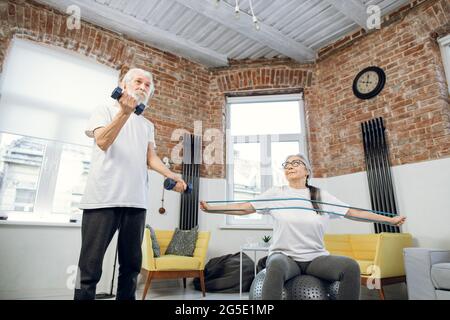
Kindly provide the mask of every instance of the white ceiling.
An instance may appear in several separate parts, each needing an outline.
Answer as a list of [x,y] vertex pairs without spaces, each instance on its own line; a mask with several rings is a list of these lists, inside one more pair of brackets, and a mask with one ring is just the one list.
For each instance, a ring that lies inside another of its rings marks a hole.
[[127,35],[157,48],[182,56],[210,67],[224,66],[228,65],[228,59],[249,59],[282,57],[289,57],[298,62],[307,62],[314,61],[318,50],[346,35],[361,28],[366,28],[366,8],[370,5],[379,5],[383,16],[409,2],[409,0],[252,0],[254,12],[260,22],[260,30],[256,32],[250,11],[248,0],[239,0],[241,10],[239,19],[235,18],[234,8],[236,0],[220,0],[216,6],[216,0],[38,0],[65,12],[68,6],[75,5],[80,6],[82,19],[111,30]]

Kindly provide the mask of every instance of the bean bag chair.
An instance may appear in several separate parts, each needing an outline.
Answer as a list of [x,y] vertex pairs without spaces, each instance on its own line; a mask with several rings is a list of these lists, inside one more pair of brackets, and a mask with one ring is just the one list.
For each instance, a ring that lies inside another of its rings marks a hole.
[[[204,272],[205,280],[205,288],[207,292],[228,293],[239,293],[240,273],[240,252],[232,254],[226,255],[210,259],[205,266]],[[242,258],[242,292],[248,292],[253,281],[254,277],[254,262],[249,256],[243,253]],[[195,289],[201,291],[200,282],[199,278],[194,278],[193,284]]]

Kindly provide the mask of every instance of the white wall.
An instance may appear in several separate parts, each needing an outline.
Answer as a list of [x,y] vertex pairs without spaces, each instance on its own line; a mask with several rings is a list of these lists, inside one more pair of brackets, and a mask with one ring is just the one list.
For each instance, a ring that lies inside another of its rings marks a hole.
[[[81,244],[81,237],[80,228],[72,226],[62,227],[1,224],[0,229],[0,299],[27,299],[39,297],[52,297],[57,295],[66,296],[73,296],[73,291],[71,287],[74,283],[74,271],[77,265]],[[112,268],[109,264],[113,262],[111,247],[105,256],[104,265],[104,276],[98,286],[98,291],[102,292],[109,289]]]
[[[57,294],[72,295],[72,290],[67,288],[66,283],[70,275],[66,273],[69,266],[77,264],[80,246],[80,227],[61,227],[8,225],[0,224],[0,299],[43,297]],[[392,171],[398,207],[401,214],[406,216],[407,220],[401,231],[412,233],[416,245],[423,247],[430,247],[450,249],[450,158],[394,167]],[[224,216],[199,212],[199,226],[201,230],[208,230],[212,232],[207,259],[227,254],[238,252],[240,247],[250,235],[256,239],[271,232],[266,230],[238,230],[220,229],[224,224]],[[366,208],[370,208],[370,200],[365,172],[348,175],[312,180],[315,184],[326,189],[333,194],[350,205]],[[163,216],[157,212],[161,205],[162,186],[163,178],[155,173],[151,173],[152,186],[150,204],[146,222],[159,229],[174,229],[179,224],[179,194],[165,191],[165,204],[166,212]],[[200,200],[222,199],[225,197],[225,179],[201,179],[200,188]],[[333,221],[327,233],[373,233],[373,225],[344,219],[340,221]],[[104,260],[104,273],[98,287],[98,291],[109,291],[116,240],[114,238]]]
[[[312,179],[310,183],[326,190],[350,206],[362,208],[370,208],[370,199],[366,176],[365,172],[363,173],[359,173],[329,178]],[[331,222],[327,233],[356,233],[360,234],[367,233],[372,233],[374,229],[372,223],[358,222],[346,219],[338,219]]]
[[[407,232],[412,234],[415,246],[450,249],[450,158],[392,167],[392,173],[398,212],[408,218],[402,228],[402,232]],[[317,184],[325,188],[336,196],[350,205],[366,208],[370,208],[370,200],[366,172],[317,180]],[[350,221],[345,219],[331,225],[329,233],[360,233],[373,232],[373,224]]]
[[[402,232],[411,233],[417,246],[443,248],[450,249],[450,158],[398,166],[392,168],[392,177],[394,185],[394,190],[399,213],[407,217],[406,223],[402,227]],[[200,229],[213,231],[209,253],[212,257],[238,251],[240,245],[244,243],[248,236],[258,237],[268,233],[268,231],[248,230],[224,230],[219,228],[225,223],[222,215],[212,215],[199,212]],[[311,179],[312,183],[327,190],[343,201],[352,206],[370,209],[370,197],[366,172],[321,179]],[[374,233],[373,223],[359,222],[344,219],[338,219],[331,223],[328,233]],[[223,199],[225,194],[225,179],[202,179],[200,193],[202,199]]]
[[440,248],[450,249],[450,158],[401,166],[394,168],[394,181],[399,208],[401,213],[407,217],[407,221],[405,224],[404,232],[408,232],[412,234],[417,243],[416,244],[421,247]]

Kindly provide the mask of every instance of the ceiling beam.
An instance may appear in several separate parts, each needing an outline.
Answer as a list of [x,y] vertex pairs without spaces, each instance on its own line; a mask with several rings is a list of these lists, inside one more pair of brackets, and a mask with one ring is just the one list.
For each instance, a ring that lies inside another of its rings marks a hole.
[[167,31],[150,25],[143,21],[102,4],[100,4],[92,0],[39,0],[39,2],[50,5],[64,12],[69,5],[77,5],[81,10],[81,19],[103,27],[107,29],[127,35],[150,45],[161,50],[170,52],[188,59],[210,67],[219,67],[228,65],[228,60],[227,56],[207,48],[201,46]]
[[324,0],[334,7],[348,18],[352,20],[362,28],[368,31],[367,20],[368,18],[367,9],[362,3],[357,0]]
[[216,7],[213,0],[172,0],[200,14],[225,26],[230,29],[243,35],[249,38],[299,62],[313,61],[316,57],[316,52],[310,48],[295,40],[286,36],[276,29],[259,21],[261,29],[256,32],[251,16],[241,11],[240,18],[236,20],[235,16],[234,7],[223,1]]

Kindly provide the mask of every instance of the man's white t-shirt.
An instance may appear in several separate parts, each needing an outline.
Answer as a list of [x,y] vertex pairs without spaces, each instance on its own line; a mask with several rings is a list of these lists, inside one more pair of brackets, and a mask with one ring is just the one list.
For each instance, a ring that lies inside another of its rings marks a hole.
[[[323,204],[319,204],[319,208],[326,211],[331,211],[341,215],[330,214],[326,213],[318,214],[314,211],[303,209],[284,209],[258,210],[257,212],[263,214],[270,214],[273,218],[274,222],[272,243],[269,249],[269,255],[278,252],[282,253],[300,262],[311,261],[320,256],[329,254],[324,245],[324,235],[331,219],[337,219],[342,218],[347,213],[348,208],[339,207]],[[310,193],[308,188],[302,189],[297,189],[287,186],[282,187],[274,187],[255,198],[258,199],[278,199],[295,198],[310,199]],[[256,209],[263,209],[273,207],[281,208],[292,207],[300,207],[313,208],[312,202],[303,200],[279,200],[281,201],[251,202],[252,206]],[[348,206],[325,190],[321,189],[321,201],[341,205]]]
[[[83,209],[90,209],[114,207],[130,207],[147,209],[148,203],[148,182],[147,154],[149,142],[155,147],[154,124],[143,116],[132,113],[120,131],[114,142],[106,151],[101,150],[94,142],[90,169],[84,194],[78,208]],[[90,117],[85,133],[88,137],[94,138],[93,132],[96,128],[108,126],[120,109],[119,105],[117,104],[97,108]]]

